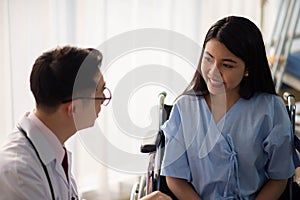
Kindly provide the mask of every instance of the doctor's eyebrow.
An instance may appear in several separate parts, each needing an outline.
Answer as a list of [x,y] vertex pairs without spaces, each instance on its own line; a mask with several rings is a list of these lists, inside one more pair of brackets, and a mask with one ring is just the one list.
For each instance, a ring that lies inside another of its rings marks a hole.
[[98,89],[102,89],[102,92],[104,90],[106,86],[106,82],[104,82],[102,86],[101,85],[99,88],[97,84],[96,90],[98,91]]
[[[238,62],[230,58],[225,58],[220,60],[230,62],[234,63],[236,63]],[[209,57],[213,58],[215,57],[208,52],[206,50],[204,53],[208,55]]]

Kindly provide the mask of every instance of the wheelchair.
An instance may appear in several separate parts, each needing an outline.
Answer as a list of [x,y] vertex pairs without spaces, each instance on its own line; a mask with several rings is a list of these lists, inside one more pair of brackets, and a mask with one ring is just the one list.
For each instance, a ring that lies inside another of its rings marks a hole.
[[[173,200],[177,199],[175,195],[170,190],[167,185],[165,176],[160,175],[162,161],[164,154],[165,141],[165,137],[163,132],[160,128],[153,143],[141,145],[141,153],[149,153],[149,162],[148,169],[147,173],[139,177],[139,180],[133,185],[131,193],[130,200],[137,200],[150,193],[154,191],[160,191],[170,196]],[[300,142],[299,138],[295,135],[295,121],[296,113],[295,96],[287,92],[286,91],[283,95],[283,99],[287,102],[286,107],[288,112],[292,127],[292,133],[294,137],[294,143],[295,155],[299,161],[300,146]],[[280,200],[293,200],[300,199],[300,188],[298,184],[294,181],[294,177],[288,178],[288,183],[283,193],[280,198]],[[173,105],[168,105],[163,102],[166,96],[165,92],[159,93],[159,127],[168,119]],[[300,162],[294,165],[300,167]]]

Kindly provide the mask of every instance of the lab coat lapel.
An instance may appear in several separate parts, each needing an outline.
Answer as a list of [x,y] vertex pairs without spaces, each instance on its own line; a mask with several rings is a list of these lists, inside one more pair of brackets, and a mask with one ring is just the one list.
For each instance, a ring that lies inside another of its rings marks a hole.
[[55,165],[55,169],[59,175],[62,180],[63,178],[63,180],[67,187],[68,187],[68,181],[63,168],[61,164],[62,163],[56,162]]

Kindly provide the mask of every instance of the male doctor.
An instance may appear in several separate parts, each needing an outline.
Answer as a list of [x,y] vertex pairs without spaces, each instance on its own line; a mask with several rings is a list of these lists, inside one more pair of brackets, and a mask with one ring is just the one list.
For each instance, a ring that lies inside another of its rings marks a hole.
[[[17,124],[16,129],[10,134],[0,149],[0,200],[17,200],[21,199],[28,200],[65,200],[78,199],[77,189],[75,181],[71,172],[72,157],[71,152],[67,151],[64,145],[65,141],[73,135],[79,130],[93,126],[96,119],[101,109],[101,105],[107,105],[111,99],[111,94],[109,90],[105,85],[104,79],[99,69],[102,61],[102,55],[97,49],[86,49],[68,46],[56,48],[44,53],[38,57],[33,66],[30,77],[30,87],[35,99],[36,106],[34,110],[25,114]],[[160,192],[155,192],[143,198],[143,200],[160,199],[165,199],[170,200],[171,198]]]

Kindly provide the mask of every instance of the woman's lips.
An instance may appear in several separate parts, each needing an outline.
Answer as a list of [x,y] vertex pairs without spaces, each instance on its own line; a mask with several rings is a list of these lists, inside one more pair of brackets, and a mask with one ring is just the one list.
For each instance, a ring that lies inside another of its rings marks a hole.
[[216,88],[220,88],[225,86],[224,85],[223,81],[218,80],[210,78],[208,78],[208,80],[211,86]]

